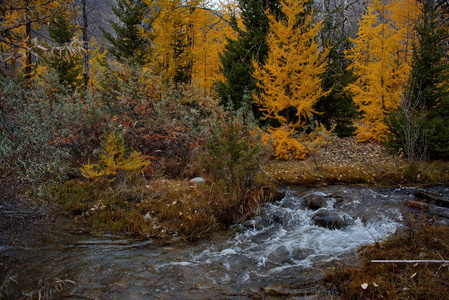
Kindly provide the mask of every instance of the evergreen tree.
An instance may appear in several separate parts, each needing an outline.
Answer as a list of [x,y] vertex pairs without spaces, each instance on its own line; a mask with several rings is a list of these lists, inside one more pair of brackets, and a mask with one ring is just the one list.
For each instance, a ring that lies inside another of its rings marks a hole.
[[416,29],[418,36],[418,41],[414,46],[412,62],[412,69],[406,92],[403,97],[400,110],[390,116],[390,126],[391,130],[390,141],[393,146],[402,147],[411,160],[421,159],[428,155],[434,157],[449,158],[449,129],[447,125],[449,121],[449,63],[444,46],[448,39],[448,28],[444,21],[447,13],[443,10],[444,6],[436,1],[428,0],[423,0],[420,5],[421,9],[420,19]]
[[112,8],[113,12],[120,21],[121,22],[110,22],[115,32],[115,36],[101,28],[104,36],[113,46],[108,51],[120,62],[125,62],[129,61],[140,65],[144,65],[149,62],[150,45],[148,41],[141,32],[143,30],[150,31],[151,27],[151,22],[146,24],[145,28],[142,27],[144,22],[145,17],[149,14],[150,10],[149,6],[141,0],[116,0],[116,6]]
[[314,116],[317,121],[325,126],[328,130],[335,126],[334,131],[339,137],[351,136],[354,132],[353,120],[357,117],[357,112],[354,103],[350,94],[346,89],[348,84],[353,83],[354,79],[352,71],[348,69],[349,63],[344,54],[350,47],[349,34],[346,29],[347,18],[345,12],[344,2],[339,3],[335,1],[325,0],[323,3],[323,10],[324,18],[320,34],[321,42],[330,49],[327,59],[327,69],[323,76],[323,89],[330,92],[328,95],[319,99],[315,106],[315,110],[321,113]]
[[255,80],[252,78],[253,68],[252,60],[263,62],[267,55],[268,49],[266,38],[269,26],[268,18],[265,13],[267,9],[274,15],[279,16],[280,12],[280,8],[279,1],[251,0],[238,0],[241,13],[244,29],[238,27],[236,18],[233,18],[232,23],[234,28],[238,33],[237,39],[228,39],[224,50],[220,57],[222,66],[220,70],[226,80],[216,82],[215,86],[216,90],[221,100],[222,104],[227,104],[230,100],[234,109],[238,109],[243,106],[245,99],[249,99],[256,113],[258,110],[252,102],[251,92],[256,89]]
[[[84,81],[82,77],[83,62],[82,57],[75,55],[70,55],[66,56],[62,56],[62,59],[58,57],[52,58],[49,62],[50,67],[54,68],[58,74],[60,83],[68,87],[72,87],[81,86]],[[69,11],[60,9],[51,20],[48,28],[50,37],[60,46],[65,46],[71,44],[76,32],[76,26],[71,23],[70,18],[70,14],[66,14]]]

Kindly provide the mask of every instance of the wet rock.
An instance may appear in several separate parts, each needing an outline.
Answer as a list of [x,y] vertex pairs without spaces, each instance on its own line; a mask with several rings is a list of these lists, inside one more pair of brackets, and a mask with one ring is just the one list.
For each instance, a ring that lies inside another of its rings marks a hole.
[[267,223],[274,224],[272,223],[277,223],[282,224],[284,220],[284,213],[281,211],[276,211],[272,213],[271,217],[271,221]]
[[326,206],[326,196],[317,194],[310,194],[304,197],[304,202],[307,208],[315,210],[322,208]]
[[277,190],[275,193],[273,201],[279,201],[283,199],[286,195],[286,190]]
[[271,226],[273,227],[269,227],[253,236],[252,241],[255,243],[262,243],[269,239],[271,237],[278,232],[279,228],[278,226]]
[[336,201],[333,206],[333,207],[337,209],[341,208],[349,203],[349,200],[342,196],[336,196],[334,195],[333,197]]
[[325,209],[321,209],[315,213],[312,217],[312,221],[313,221],[315,225],[331,229],[341,229],[347,227],[353,223],[353,219],[348,215],[331,210]]
[[292,261],[290,257],[290,253],[284,245],[282,245],[275,250],[275,251],[268,255],[268,259],[276,263],[284,264],[288,263],[292,263]]
[[299,261],[304,260],[312,254],[314,253],[314,250],[310,249],[294,249],[291,254],[291,257],[295,260]]

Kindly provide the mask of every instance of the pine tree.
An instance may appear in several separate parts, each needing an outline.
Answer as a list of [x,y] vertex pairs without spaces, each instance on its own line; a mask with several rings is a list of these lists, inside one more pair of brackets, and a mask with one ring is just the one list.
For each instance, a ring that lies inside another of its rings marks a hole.
[[324,14],[323,26],[320,32],[320,36],[322,43],[330,49],[327,58],[327,68],[323,78],[323,89],[330,92],[328,95],[319,99],[315,106],[315,110],[321,112],[315,116],[317,121],[325,126],[328,130],[333,129],[334,133],[341,137],[351,136],[355,130],[353,122],[357,115],[356,107],[349,92],[346,87],[355,80],[352,71],[348,68],[349,62],[344,54],[350,47],[349,35],[346,24],[347,20],[345,2],[339,1],[324,0],[322,13]]
[[444,3],[439,3],[435,1],[423,0],[420,5],[421,13],[416,29],[418,40],[413,49],[412,69],[410,77],[400,110],[390,117],[390,126],[392,131],[391,139],[394,146],[403,148],[411,161],[422,159],[429,155],[433,157],[449,158],[449,130],[447,126],[449,119],[449,62],[447,56],[447,50],[443,47],[448,40],[449,30],[444,20],[449,16],[444,10]]
[[[66,55],[66,56],[50,58],[49,65],[56,70],[59,76],[59,82],[69,87],[81,86],[84,81],[82,77],[83,67],[83,61],[82,57],[75,55]],[[74,17],[68,11],[67,7],[61,7],[52,18],[48,28],[50,37],[56,42],[59,47],[69,45],[74,39],[76,31],[76,27],[69,21]]]
[[[146,3],[141,0],[116,0],[116,6],[112,8],[113,12],[120,22],[110,22],[115,32],[115,36],[101,28],[104,36],[113,46],[108,51],[120,62],[128,62],[135,63],[142,66],[149,62],[150,58],[150,44],[143,34],[142,31],[150,32],[152,26],[151,21],[144,22],[145,17],[147,17],[150,11],[150,7]],[[142,23],[145,23],[145,27],[143,27]]]
[[266,38],[269,26],[268,18],[264,11],[268,10],[273,14],[277,16],[280,14],[279,1],[251,0],[239,0],[240,16],[242,18],[243,28],[239,27],[237,18],[235,16],[232,21],[234,29],[238,32],[237,39],[228,39],[224,50],[220,57],[222,66],[220,70],[224,76],[224,80],[218,81],[215,86],[217,93],[221,100],[222,104],[227,105],[229,101],[233,104],[234,109],[238,109],[247,104],[252,105],[254,110],[258,111],[254,103],[242,103],[247,99],[252,102],[250,95],[253,90],[258,89],[252,75],[254,70],[252,60],[263,62],[267,55],[268,49]]
[[326,71],[326,64],[325,59],[329,51],[321,52],[317,39],[322,23],[313,23],[312,14],[308,12],[304,1],[283,0],[281,9],[286,18],[276,18],[275,14],[269,14],[270,30],[267,39],[269,50],[267,60],[262,64],[254,59],[254,77],[261,92],[254,95],[255,102],[259,105],[266,118],[272,118],[280,123],[281,127],[271,130],[276,134],[273,134],[277,155],[285,159],[285,151],[294,148],[294,154],[298,159],[305,151],[298,149],[298,143],[294,140],[293,135],[296,130],[305,126],[311,116],[315,113],[314,106],[318,99],[329,94],[322,89],[322,74]]

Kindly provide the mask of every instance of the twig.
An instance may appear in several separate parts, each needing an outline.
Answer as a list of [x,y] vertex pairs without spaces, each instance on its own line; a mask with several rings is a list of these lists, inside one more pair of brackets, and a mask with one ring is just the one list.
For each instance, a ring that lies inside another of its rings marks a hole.
[[301,141],[300,142],[306,149],[312,158],[313,161],[315,165],[318,172],[322,175],[321,169],[316,159],[315,154],[316,153],[312,153],[312,152],[306,144]]
[[363,223],[361,223],[363,228],[366,230],[373,239],[376,245],[376,248],[379,248],[379,243],[377,239],[375,237],[366,227]]
[[449,260],[371,260],[372,263],[437,263],[448,264],[449,266]]
[[259,165],[259,167],[265,175],[267,175],[272,181],[286,189],[288,189],[288,187],[284,185],[275,179],[269,174],[264,169],[260,163],[258,163]]

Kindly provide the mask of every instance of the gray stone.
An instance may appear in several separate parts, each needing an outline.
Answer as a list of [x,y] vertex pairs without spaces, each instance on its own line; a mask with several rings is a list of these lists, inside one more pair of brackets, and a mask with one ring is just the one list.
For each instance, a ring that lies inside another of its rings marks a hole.
[[352,218],[348,215],[331,210],[327,209],[321,209],[315,213],[312,217],[312,221],[313,221],[315,225],[331,229],[341,229],[346,227],[350,225],[354,222]]
[[315,210],[322,208],[326,206],[326,196],[317,194],[310,194],[304,197],[304,202],[307,208]]
[[204,178],[200,177],[196,177],[190,180],[190,181],[196,184],[200,184],[205,183],[206,180]]
[[280,245],[275,251],[268,255],[268,258],[272,261],[276,263],[284,264],[285,263],[292,263],[292,261],[290,257],[290,254],[286,247],[284,245]]

